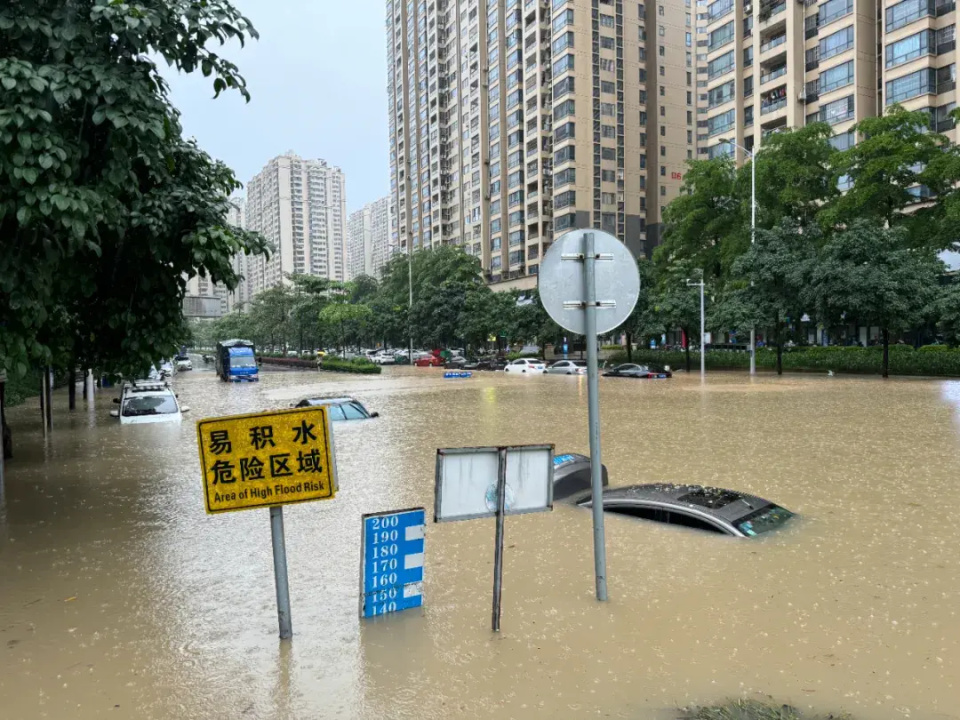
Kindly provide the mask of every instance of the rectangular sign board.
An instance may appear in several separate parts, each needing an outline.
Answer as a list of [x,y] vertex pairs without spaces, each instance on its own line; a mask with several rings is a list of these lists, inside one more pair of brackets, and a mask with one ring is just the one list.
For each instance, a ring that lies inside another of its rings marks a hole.
[[423,599],[423,584],[425,508],[366,514],[362,518],[361,589],[360,613],[363,618],[372,617],[421,606]]
[[329,418],[326,407],[313,407],[199,420],[197,428],[206,510],[210,514],[237,510],[266,507],[333,498],[337,489],[335,461]]
[[[435,522],[462,520],[496,516],[500,448],[495,447],[438,449],[437,456],[435,502]],[[553,445],[506,446],[506,488],[504,506],[506,515],[552,510],[553,490]]]

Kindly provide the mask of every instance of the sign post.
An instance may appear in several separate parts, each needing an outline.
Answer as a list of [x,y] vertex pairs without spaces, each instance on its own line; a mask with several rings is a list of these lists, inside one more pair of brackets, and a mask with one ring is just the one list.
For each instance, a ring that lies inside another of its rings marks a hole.
[[367,514],[362,517],[361,587],[360,617],[368,618],[422,606],[423,598],[423,585],[425,508]]
[[269,507],[280,637],[285,640],[292,636],[292,628],[282,505],[333,498],[337,489],[336,471],[331,428],[327,408],[317,407],[200,420],[197,426],[199,452],[203,477],[206,511],[211,514],[248,509]]
[[495,516],[496,526],[492,613],[492,631],[500,632],[504,532],[504,519],[506,514],[519,514],[552,510],[553,488],[553,445],[516,446],[438,449],[437,457],[434,522],[464,520]]
[[[640,282],[636,260],[628,248],[614,236],[598,230],[574,230],[563,235],[555,241],[543,258],[538,277],[539,294],[543,307],[555,322],[568,331],[584,335],[587,346],[588,408],[596,588],[597,600],[607,601],[607,587],[604,522],[602,498],[602,470],[599,417],[598,364],[598,336],[621,325],[632,312],[639,296]],[[605,298],[597,300],[597,288],[603,288]]]

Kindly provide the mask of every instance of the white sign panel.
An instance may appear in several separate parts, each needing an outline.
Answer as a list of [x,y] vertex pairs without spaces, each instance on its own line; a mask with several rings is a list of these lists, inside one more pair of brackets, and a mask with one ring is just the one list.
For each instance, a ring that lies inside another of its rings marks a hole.
[[462,520],[495,516],[497,509],[498,476],[501,450],[505,452],[505,515],[552,510],[553,493],[553,445],[532,445],[525,446],[439,449],[437,454],[435,512],[435,522]]

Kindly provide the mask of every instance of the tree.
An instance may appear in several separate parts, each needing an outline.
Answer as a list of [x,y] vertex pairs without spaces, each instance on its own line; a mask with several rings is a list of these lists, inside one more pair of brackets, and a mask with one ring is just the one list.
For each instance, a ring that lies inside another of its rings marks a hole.
[[530,291],[513,291],[507,294],[513,306],[503,313],[510,320],[506,323],[507,329],[507,336],[511,345],[522,345],[532,340],[538,347],[542,357],[545,353],[545,347],[548,342],[555,343],[562,335],[562,330],[549,316],[540,301],[538,290]]
[[802,294],[809,273],[820,234],[816,225],[804,227],[794,220],[783,220],[780,225],[770,230],[762,229],[757,232],[756,241],[734,264],[733,270],[746,287],[728,299],[731,304],[727,310],[746,320],[761,319],[773,326],[777,350],[776,369],[778,374],[782,374],[782,354],[784,325],[789,316],[799,317],[803,303]]
[[723,277],[736,251],[730,248],[732,238],[743,231],[744,221],[741,205],[736,196],[737,171],[729,157],[710,160],[689,161],[680,195],[665,208],[663,213],[664,231],[663,243],[654,251],[654,259],[661,268],[679,261],[703,269],[707,279]]
[[806,296],[823,322],[837,324],[851,317],[862,323],[880,327],[883,346],[882,375],[888,377],[890,331],[904,331],[918,324],[927,308],[936,297],[942,264],[931,250],[906,247],[906,229],[900,227],[888,228],[876,221],[859,220],[845,230],[834,233],[823,246],[812,269]]
[[660,332],[659,324],[654,316],[652,302],[655,281],[654,266],[646,257],[642,256],[637,259],[638,272],[640,277],[640,287],[637,302],[630,316],[626,319],[621,327],[626,336],[627,361],[632,363],[633,337],[643,337]]
[[849,180],[846,192],[833,198],[822,210],[821,219],[827,228],[848,225],[860,219],[906,227],[904,240],[913,245],[943,249],[955,241],[955,232],[943,224],[945,207],[943,203],[933,203],[925,207],[916,207],[918,199],[938,196],[949,197],[952,203],[958,198],[956,186],[960,179],[960,155],[944,135],[929,131],[930,115],[926,110],[909,112],[895,105],[886,115],[865,118],[854,128],[861,140],[846,150],[836,153],[833,159],[835,177]]
[[372,314],[369,307],[365,305],[354,305],[346,303],[331,303],[322,310],[319,317],[321,325],[326,329],[328,333],[337,338],[338,348],[345,349],[349,344],[358,345],[364,340],[368,338],[370,318]]
[[356,304],[370,301],[376,295],[379,286],[377,280],[373,277],[365,274],[361,274],[348,283],[348,287],[350,298],[350,302]]
[[687,373],[691,371],[690,345],[694,336],[699,337],[700,315],[699,290],[687,285],[687,280],[699,277],[701,272],[687,263],[674,263],[663,270],[652,301],[652,319],[664,329],[679,328],[686,338],[685,355],[685,364]]
[[0,364],[22,375],[30,362],[80,364],[134,374],[173,349],[189,333],[180,312],[186,277],[201,274],[232,289],[238,281],[231,262],[236,252],[264,252],[263,238],[226,225],[229,196],[239,185],[231,171],[182,137],[178,114],[169,102],[167,87],[152,58],[161,58],[184,74],[198,70],[212,79],[214,94],[233,88],[249,99],[244,80],[233,65],[205,45],[258,36],[249,21],[227,0],[141,0],[132,4],[102,0],[16,0],[0,6],[0,293],[8,300],[0,305]]

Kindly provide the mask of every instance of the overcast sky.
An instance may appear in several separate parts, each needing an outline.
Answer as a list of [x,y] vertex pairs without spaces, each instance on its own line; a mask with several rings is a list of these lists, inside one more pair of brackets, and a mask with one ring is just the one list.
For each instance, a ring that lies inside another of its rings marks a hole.
[[388,193],[389,183],[386,100],[385,0],[234,0],[234,4],[253,22],[261,37],[240,50],[239,44],[222,53],[237,63],[253,97],[247,105],[237,93],[227,93],[212,101],[212,78],[205,78],[198,72],[189,77],[166,73],[172,87],[172,100],[181,112],[185,135],[196,137],[203,149],[228,164],[245,185],[270,158],[290,150],[306,158],[321,158],[341,168],[346,175],[347,203],[350,212]]

